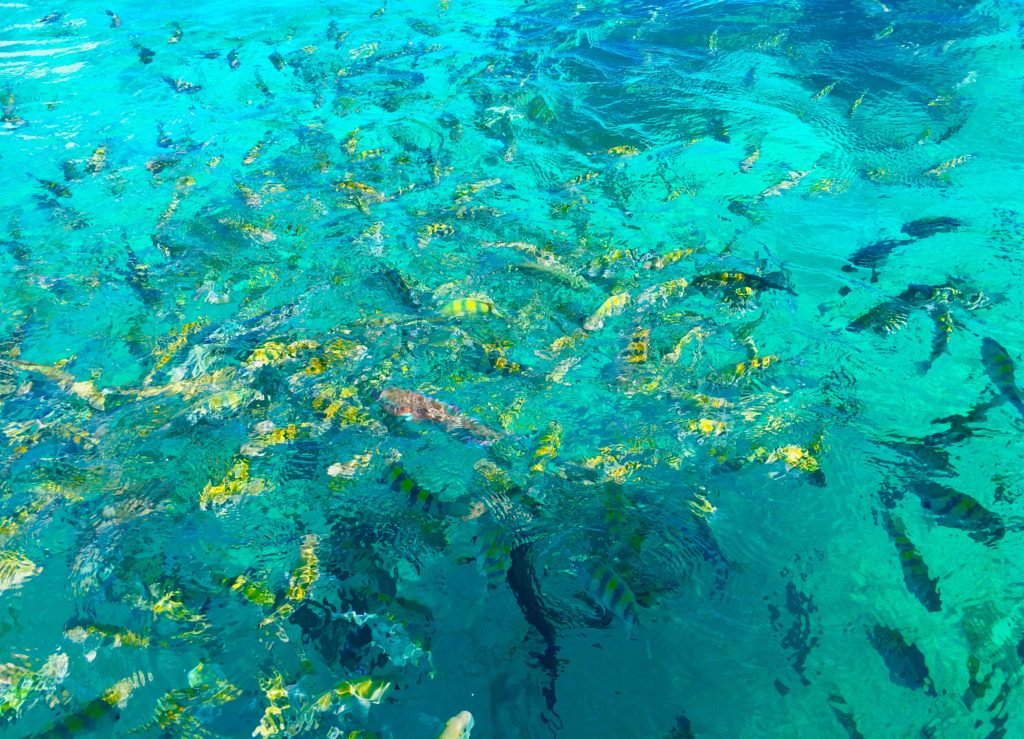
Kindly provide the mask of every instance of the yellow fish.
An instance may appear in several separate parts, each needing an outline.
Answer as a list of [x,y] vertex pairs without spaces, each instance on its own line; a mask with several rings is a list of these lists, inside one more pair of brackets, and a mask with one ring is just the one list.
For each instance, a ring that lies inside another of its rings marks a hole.
[[87,162],[86,171],[91,174],[95,174],[99,172],[105,167],[107,152],[107,148],[104,146],[99,146],[94,151]]
[[939,177],[949,170],[954,168],[974,158],[973,155],[968,154],[966,155],[962,155],[941,163],[935,167],[929,170],[927,170],[925,174]]
[[752,152],[740,163],[739,168],[741,172],[746,173],[750,172],[757,160],[759,159],[761,152],[759,148],[755,148],[753,152]]
[[445,727],[437,739],[469,739],[471,731],[475,724],[475,721],[471,713],[467,711],[461,711],[446,722]]
[[533,461],[530,468],[531,473],[539,473],[544,471],[548,462],[556,457],[561,444],[562,426],[557,422],[552,420],[538,441],[538,446],[533,455]]
[[838,80],[827,85],[815,94],[812,99],[815,100],[820,100],[827,96],[831,93],[838,83]]
[[460,317],[482,313],[487,313],[492,314],[496,317],[503,317],[497,310],[492,302],[470,298],[461,298],[452,301],[442,307],[439,311],[441,315],[449,317]]
[[665,253],[649,261],[644,263],[643,267],[646,269],[661,270],[670,265],[681,260],[686,257],[692,255],[697,250],[694,248],[678,248]]
[[242,165],[251,165],[258,159],[266,145],[266,142],[261,140],[248,150],[242,161]]
[[768,368],[772,363],[777,363],[780,358],[776,355],[766,355],[762,357],[755,357],[746,362],[740,362],[736,364],[734,371],[735,378],[739,378],[756,370]]
[[614,294],[607,298],[587,320],[582,327],[588,331],[594,331],[598,330],[604,326],[605,319],[622,308],[630,302],[630,296],[628,292]]
[[623,355],[623,360],[628,363],[635,364],[641,364],[646,362],[648,358],[648,349],[650,337],[650,329],[638,327],[634,332],[627,346]]
[[848,113],[851,118],[853,117],[854,113],[864,101],[867,92],[865,91],[852,103]]

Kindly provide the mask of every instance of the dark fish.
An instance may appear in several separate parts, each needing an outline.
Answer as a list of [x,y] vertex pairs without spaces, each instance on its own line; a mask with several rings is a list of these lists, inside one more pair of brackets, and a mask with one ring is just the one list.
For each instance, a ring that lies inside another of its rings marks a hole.
[[227,59],[229,66],[232,70],[240,68],[240,63],[238,55],[237,49],[233,49],[227,53]]
[[900,247],[914,242],[915,239],[884,239],[860,248],[849,259],[850,265],[844,265],[843,271],[849,272],[854,271],[853,265],[860,267],[869,268],[873,271],[872,282],[877,281],[877,275],[873,272],[879,267],[884,265],[890,255]]
[[113,723],[120,718],[120,713],[115,706],[101,697],[88,702],[80,711],[66,717],[62,721],[47,728],[43,734],[35,735],[39,738],[55,739],[59,737],[71,737],[86,732],[94,732],[102,730],[112,731],[114,727]]
[[714,116],[709,119],[709,132],[715,140],[724,143],[729,143],[731,140],[727,127],[722,116]]
[[285,479],[290,481],[307,480],[312,480],[323,476],[323,471],[320,462],[320,444],[316,440],[308,439],[299,439],[294,441],[289,445],[291,450],[283,474]]
[[62,170],[65,182],[80,180],[82,176],[78,170],[77,165],[73,160],[65,160],[62,164]]
[[960,492],[952,488],[930,480],[919,480],[912,481],[910,489],[919,499],[922,506],[932,514],[940,525],[967,531],[970,537],[976,541],[990,545],[1002,538],[1006,532],[1005,524],[999,516],[986,508],[972,496]]
[[933,323],[933,335],[930,354],[928,359],[920,364],[921,372],[927,372],[938,358],[947,351],[949,343],[955,324],[952,312],[947,304],[936,303],[927,306],[927,312]]
[[937,137],[936,142],[940,144],[947,140],[960,131],[965,122],[962,121],[949,127],[941,134]]
[[116,683],[99,697],[92,700],[76,713],[67,716],[57,723],[50,726],[41,734],[35,735],[34,739],[50,739],[75,736],[87,732],[92,735],[103,735],[110,736],[115,734],[116,723],[120,718],[120,710],[129,699],[135,689],[142,687],[152,680],[152,676],[139,672]]
[[36,20],[36,23],[43,24],[51,24],[56,22],[60,20],[65,14],[58,12],[53,12]]
[[889,671],[890,680],[895,684],[917,690],[924,690],[928,696],[938,697],[930,676],[922,653],[913,643],[908,643],[899,631],[881,625],[877,625],[868,631],[869,641],[883,659]]
[[171,148],[174,144],[173,140],[165,131],[162,124],[158,124],[158,135],[156,145],[161,148]]
[[130,246],[126,246],[128,269],[126,273],[126,283],[137,293],[144,304],[151,307],[159,304],[162,296],[161,292],[152,286],[149,281],[148,266],[141,263],[135,253]]
[[417,289],[413,282],[395,268],[388,268],[381,273],[385,283],[394,296],[407,307],[419,311],[422,307],[422,303],[421,299],[417,293]]
[[1001,395],[1024,416],[1024,399],[1015,381],[1015,366],[1006,349],[1000,344],[991,338],[985,337],[982,341],[982,362],[989,377]]
[[117,15],[112,11],[108,9],[104,12],[111,18],[110,25],[111,28],[119,28],[121,24],[121,21],[118,15]]
[[691,726],[691,722],[685,714],[680,714],[676,719],[676,724],[665,739],[696,739]]
[[941,599],[937,589],[937,579],[930,577],[926,563],[910,538],[902,521],[887,512],[883,512],[883,522],[886,530],[897,550],[906,587],[922,604],[929,612],[938,612],[941,608]]
[[501,375],[510,376],[520,375],[530,370],[528,368],[519,363],[508,358],[504,349],[500,346],[489,344],[479,346],[486,360],[486,366],[482,371],[490,373],[496,373]]
[[[811,651],[820,643],[820,634],[816,634],[811,616],[818,610],[811,596],[798,590],[793,582],[786,582],[786,608],[793,620],[781,641],[782,646],[793,650],[789,658],[794,671],[798,674],[803,685],[807,686],[811,684],[806,675],[806,663]],[[773,604],[769,604],[769,610],[774,628],[780,628],[781,610]]]
[[68,198],[72,197],[72,191],[65,185],[61,183],[47,180],[36,177],[35,179],[48,191],[59,198]]
[[933,217],[914,220],[902,226],[901,232],[915,239],[920,239],[928,237],[938,233],[942,233],[955,231],[962,225],[961,221],[955,218],[947,217]]
[[496,588],[503,582],[507,581],[507,572],[510,566],[510,556],[513,546],[511,535],[500,527],[495,526],[485,530],[477,539],[479,551],[477,558],[478,566],[485,579],[488,590],[492,590]]
[[432,37],[436,37],[442,34],[441,29],[435,25],[420,19],[406,19],[407,25],[416,32]]
[[906,326],[909,315],[909,305],[899,297],[879,304],[847,325],[847,331],[858,333],[865,331],[870,331],[877,334],[886,334],[895,332]]
[[275,95],[268,86],[257,73],[255,76],[255,82],[254,82],[256,89],[268,99],[272,99]]
[[847,733],[849,739],[864,739],[864,735],[860,732],[854,719],[850,707],[844,698],[839,693],[833,693],[828,696],[828,701],[837,721]]
[[743,78],[743,85],[749,89],[757,83],[757,68],[756,65],[750,67],[745,74]]
[[155,52],[147,47],[140,47],[138,56],[141,63],[146,64],[150,64],[155,56]]
[[407,497],[410,507],[421,509],[425,513],[441,516],[447,515],[446,507],[434,494],[425,490],[408,475],[403,466],[397,463],[390,463],[380,481],[394,491],[398,492]]
[[984,679],[979,679],[979,674],[981,666],[980,660],[975,655],[969,655],[967,665],[969,677],[968,686],[962,697],[965,706],[970,708],[977,699],[982,699],[991,687],[992,678],[995,674],[995,669],[990,670]]
[[759,222],[761,219],[752,208],[749,201],[741,199],[731,199],[727,207],[730,212],[745,217],[755,223]]
[[849,324],[846,330],[854,332],[870,331],[877,334],[893,333],[905,327],[911,311],[921,309],[926,311],[933,324],[933,335],[929,357],[918,365],[922,373],[927,372],[935,361],[945,353],[955,326],[955,323],[949,300],[957,294],[955,289],[948,286],[911,285],[896,298],[882,302]]
[[275,51],[267,57],[277,71],[281,71],[285,68],[285,59],[279,52]]

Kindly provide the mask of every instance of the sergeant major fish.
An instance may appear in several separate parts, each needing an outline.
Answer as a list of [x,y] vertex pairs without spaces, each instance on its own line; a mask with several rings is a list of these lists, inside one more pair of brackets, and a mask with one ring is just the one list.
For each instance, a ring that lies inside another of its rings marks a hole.
[[926,238],[937,233],[944,233],[956,231],[962,224],[960,220],[950,217],[929,217],[912,221],[903,225],[901,229],[901,232],[916,239]]
[[958,297],[960,291],[949,285],[932,286],[911,284],[895,298],[881,303],[849,324],[847,330],[853,332],[869,330],[877,334],[892,333],[903,328],[907,323],[911,311],[921,309],[925,311],[933,322],[934,330],[931,351],[928,360],[920,363],[920,368],[925,372],[945,352],[955,324],[950,305],[951,301]]
[[882,657],[889,672],[890,679],[893,683],[916,690],[923,690],[930,697],[938,697],[925,662],[924,656],[918,647],[912,643],[908,643],[899,631],[876,624],[868,633],[868,638],[872,645]]
[[937,587],[937,579],[930,577],[926,563],[911,539],[902,521],[887,512],[883,512],[883,523],[890,538],[897,549],[906,587],[922,604],[929,612],[938,612],[941,608],[941,600]]
[[616,616],[624,622],[628,632],[637,625],[637,600],[632,590],[612,569],[604,565],[598,565],[591,571],[588,586],[588,590],[603,608]]
[[939,524],[968,531],[970,537],[976,541],[990,545],[1003,537],[1006,532],[1006,527],[1001,517],[986,508],[975,498],[952,488],[930,480],[918,480],[913,482],[910,489],[917,495],[923,507],[931,512]]
[[696,276],[691,282],[693,286],[702,291],[712,288],[733,286],[751,289],[758,292],[771,289],[787,292],[796,295],[793,289],[784,284],[782,272],[772,272],[763,276],[737,271],[732,272],[725,271],[713,273],[708,273]]
[[877,269],[884,264],[893,252],[900,247],[914,242],[914,238],[909,239],[884,239],[860,248],[848,259],[850,263],[842,267],[843,272],[854,272],[856,267],[871,268],[871,282],[877,282],[878,276]]
[[853,272],[855,266],[871,269],[871,282],[877,282],[877,269],[884,265],[890,255],[899,248],[935,234],[953,231],[959,228],[962,224],[958,219],[947,217],[931,217],[914,220],[903,225],[901,232],[911,237],[907,239],[883,239],[860,248],[849,258],[849,264],[843,266],[843,272]]
[[130,677],[120,680],[98,697],[89,702],[79,711],[48,727],[42,734],[35,736],[39,738],[69,737],[79,733],[88,731],[101,735],[113,735],[116,724],[120,717],[120,709],[124,708],[134,691],[152,681],[152,674],[138,672]]
[[385,484],[391,489],[406,495],[410,506],[421,508],[423,512],[442,516],[447,513],[446,507],[435,495],[425,490],[411,478],[401,464],[394,462],[387,467],[381,480]]
[[554,459],[557,455],[561,443],[562,427],[557,421],[552,421],[538,440],[538,446],[534,452],[533,459],[530,469],[531,473],[539,473],[544,471],[549,460]]
[[1015,366],[1006,349],[1001,344],[986,336],[982,341],[982,362],[989,377],[1001,395],[1024,416],[1024,400],[1015,380]]

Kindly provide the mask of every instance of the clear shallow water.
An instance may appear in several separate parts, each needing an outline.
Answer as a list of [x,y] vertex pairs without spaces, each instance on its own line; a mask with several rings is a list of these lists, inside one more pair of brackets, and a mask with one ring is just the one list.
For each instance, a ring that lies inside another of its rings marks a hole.
[[[0,720],[7,734],[438,736],[448,716],[471,710],[477,737],[1013,736],[1023,731],[1019,402],[1005,368],[1021,356],[1022,127],[1022,11],[1012,3],[451,3],[427,5],[116,7],[117,27],[101,7],[4,5],[0,46],[3,168],[0,341],[2,515]],[[381,405],[386,388],[414,391],[463,411],[411,397]],[[494,305],[467,315],[466,298]]]

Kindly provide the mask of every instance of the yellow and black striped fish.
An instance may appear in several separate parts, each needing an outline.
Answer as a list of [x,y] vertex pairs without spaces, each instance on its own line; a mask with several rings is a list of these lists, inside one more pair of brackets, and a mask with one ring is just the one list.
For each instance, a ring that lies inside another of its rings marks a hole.
[[1015,380],[1015,366],[1006,349],[1001,344],[986,336],[982,341],[982,359],[986,372],[1001,395],[1024,416],[1024,400]]
[[905,526],[901,520],[887,512],[883,512],[883,520],[887,533],[897,549],[905,584],[909,592],[915,596],[929,612],[941,611],[941,599],[937,589],[937,579],[931,578],[926,563],[909,536]]
[[35,179],[48,191],[57,197],[62,198],[68,198],[72,197],[72,191],[66,186],[58,182],[43,179],[36,177]]
[[594,312],[586,321],[582,327],[587,331],[594,331],[598,330],[604,326],[605,319],[618,312],[626,305],[630,302],[630,296],[628,292],[624,292],[610,295]]
[[623,361],[632,364],[641,364],[647,362],[650,336],[650,328],[638,327],[633,333],[630,342],[628,343],[623,355]]
[[486,344],[482,347],[486,355],[489,365],[492,371],[507,375],[514,375],[523,373],[525,368],[519,363],[508,359],[504,351],[501,347],[491,344]]
[[420,508],[423,512],[439,516],[443,516],[447,513],[445,505],[433,494],[427,491],[411,478],[400,463],[391,463],[386,470],[381,481],[394,491],[407,496],[409,505],[414,508]]
[[460,317],[478,314],[492,314],[496,317],[502,317],[495,307],[493,303],[487,301],[470,298],[462,298],[451,301],[441,308],[439,312],[444,316],[451,317]]
[[626,623],[627,630],[631,630],[638,623],[637,612],[637,600],[632,590],[619,575],[614,572],[610,567],[603,565],[598,565],[591,570],[588,586],[588,590],[600,605]]
[[702,291],[711,288],[734,287],[748,287],[752,290],[759,292],[769,289],[787,292],[796,295],[795,291],[784,283],[784,275],[780,272],[769,273],[763,276],[739,271],[708,273],[696,276],[690,284]]
[[382,272],[382,276],[387,286],[402,303],[414,310],[419,310],[421,307],[421,302],[416,285],[408,278],[396,269],[388,268]]
[[512,549],[513,537],[498,526],[487,529],[478,539],[479,553],[477,560],[479,570],[485,579],[488,590],[493,590],[505,582],[511,562],[510,556]]
[[37,736],[41,738],[68,737],[85,732],[97,735],[113,735],[116,721],[120,718],[120,711],[134,691],[152,681],[153,675],[139,672],[130,677],[120,680],[99,697],[86,704],[80,711],[67,716],[58,723],[53,725]]
[[642,265],[644,269],[659,271],[693,254],[697,250],[694,248],[677,248],[657,256],[653,256],[646,259]]
[[984,507],[978,500],[971,496],[939,483],[928,480],[916,480],[909,489],[920,499],[922,506],[928,510],[941,525],[968,531],[971,539],[990,545],[1003,537],[1006,532],[1006,527],[1000,516]]
[[561,444],[562,426],[556,421],[551,421],[538,441],[538,446],[533,454],[533,459],[530,468],[531,473],[539,473],[544,471],[548,462],[556,457]]

